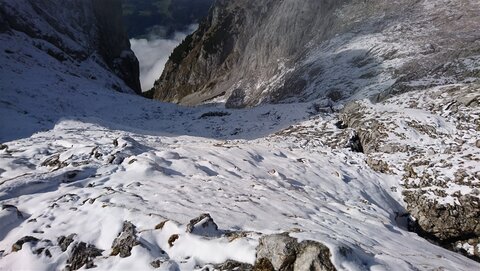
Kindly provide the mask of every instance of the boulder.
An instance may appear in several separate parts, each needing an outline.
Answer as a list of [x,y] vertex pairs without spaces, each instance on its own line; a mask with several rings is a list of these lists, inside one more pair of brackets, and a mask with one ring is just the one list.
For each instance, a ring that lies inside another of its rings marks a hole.
[[283,233],[264,236],[260,238],[259,245],[257,246],[256,261],[253,270],[258,271],[270,271],[274,270],[283,271],[288,271],[292,270],[297,271],[308,271],[312,270],[325,271],[331,271],[336,269],[330,260],[331,254],[328,248],[324,245],[318,242],[309,240],[298,243],[297,239],[289,236],[288,233]]
[[60,236],[57,240],[57,242],[60,247],[63,253],[64,252],[68,249],[68,248],[70,244],[74,241],[74,236],[75,238],[76,234],[71,234],[68,236]]

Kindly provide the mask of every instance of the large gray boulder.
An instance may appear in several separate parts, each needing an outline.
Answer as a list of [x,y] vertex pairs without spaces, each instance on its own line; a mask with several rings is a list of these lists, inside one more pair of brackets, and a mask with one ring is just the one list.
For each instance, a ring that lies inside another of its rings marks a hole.
[[259,245],[257,246],[256,261],[254,266],[254,270],[259,271],[269,271],[273,270],[280,271],[309,271],[313,270],[318,271],[331,271],[336,269],[330,260],[331,254],[328,248],[324,245],[318,242],[309,240],[298,243],[297,239],[289,236],[288,233],[267,235],[260,238]]

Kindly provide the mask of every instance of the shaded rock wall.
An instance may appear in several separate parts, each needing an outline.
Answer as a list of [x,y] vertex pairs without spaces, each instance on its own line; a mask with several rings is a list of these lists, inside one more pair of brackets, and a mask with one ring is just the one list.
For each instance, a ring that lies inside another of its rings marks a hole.
[[120,0],[83,1],[79,0],[69,1],[50,0],[42,1],[26,0],[12,1],[0,2],[0,31],[4,33],[14,31],[23,33],[33,39],[38,41],[38,47],[60,61],[68,60],[81,62],[96,55],[100,58],[97,62],[117,75],[135,92],[140,93],[139,70],[138,61],[131,50],[127,35],[123,27],[121,5]]

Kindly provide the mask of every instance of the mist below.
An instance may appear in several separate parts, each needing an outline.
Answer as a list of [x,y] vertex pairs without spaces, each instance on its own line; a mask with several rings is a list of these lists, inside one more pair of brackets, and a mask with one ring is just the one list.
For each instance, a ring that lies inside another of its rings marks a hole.
[[140,66],[140,78],[142,89],[142,91],[148,91],[154,86],[154,82],[159,79],[167,62],[170,55],[177,46],[184,40],[186,36],[194,32],[198,27],[197,23],[188,27],[187,31],[181,32],[175,32],[171,38],[160,37],[160,36],[153,34],[149,35],[149,39],[130,39],[131,47],[138,59]]

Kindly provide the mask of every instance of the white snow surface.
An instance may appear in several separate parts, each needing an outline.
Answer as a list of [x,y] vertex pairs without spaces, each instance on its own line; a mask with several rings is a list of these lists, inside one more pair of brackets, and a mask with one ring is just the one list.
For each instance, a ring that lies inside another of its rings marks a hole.
[[[340,270],[480,270],[480,264],[435,245],[404,229],[404,225],[396,222],[396,214],[405,211],[401,198],[400,177],[377,173],[368,167],[362,154],[343,149],[333,149],[320,145],[307,145],[272,134],[294,124],[305,127],[332,121],[330,116],[317,116],[313,122],[308,114],[311,104],[267,105],[247,110],[228,110],[212,105],[195,108],[187,108],[147,100],[140,97],[111,90],[111,85],[120,81],[89,59],[81,63],[60,63],[32,45],[22,33],[12,36],[0,35],[0,139],[8,148],[0,151],[0,204],[16,206],[22,215],[18,215],[7,208],[0,211],[0,270],[62,270],[72,249],[62,252],[57,245],[57,238],[75,233],[75,240],[92,244],[105,252],[94,260],[97,270],[154,270],[150,262],[165,256],[161,251],[165,251],[169,259],[159,270],[198,270],[209,264],[221,263],[228,259],[251,263],[255,262],[255,248],[261,235],[289,231],[293,237],[320,241],[330,248],[334,265]],[[185,233],[185,224],[202,213],[209,213],[222,231],[247,231],[246,236],[232,240],[225,236],[210,238]],[[113,241],[121,230],[124,220],[136,225],[141,245],[133,247],[131,257],[110,256]],[[44,241],[36,244],[26,243],[20,251],[12,253],[12,244],[24,236],[33,236]],[[41,166],[44,161],[57,155],[64,167]],[[49,248],[53,257],[32,253],[41,246]],[[220,117],[204,115],[209,112],[225,112],[231,114]],[[172,247],[167,243],[172,234],[180,235]],[[156,225],[168,219],[162,229],[155,229]],[[447,132],[451,126],[441,125]],[[15,53],[4,53],[7,48]]]

